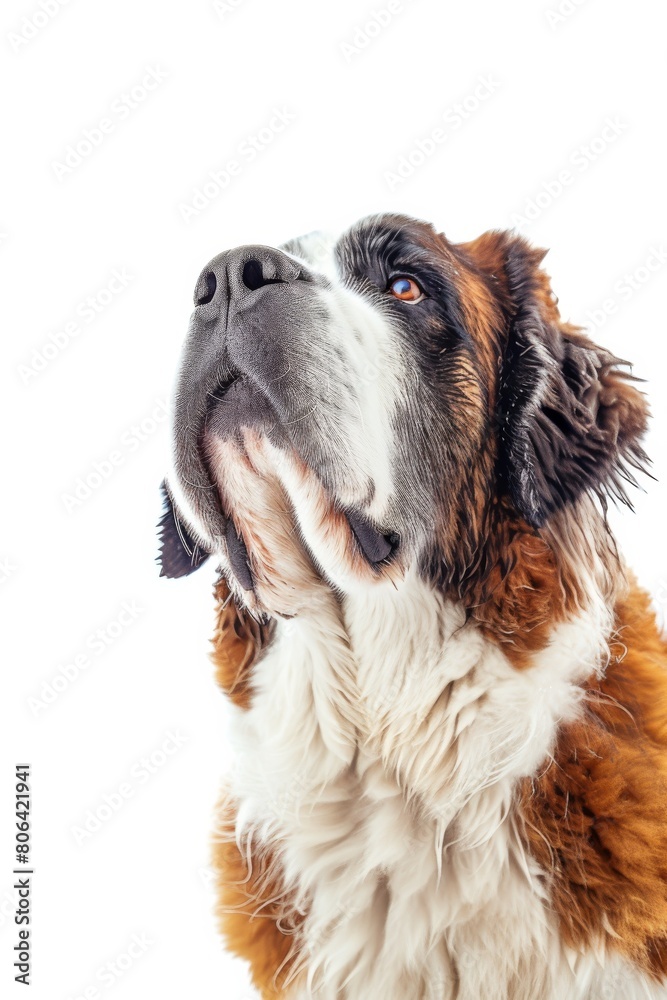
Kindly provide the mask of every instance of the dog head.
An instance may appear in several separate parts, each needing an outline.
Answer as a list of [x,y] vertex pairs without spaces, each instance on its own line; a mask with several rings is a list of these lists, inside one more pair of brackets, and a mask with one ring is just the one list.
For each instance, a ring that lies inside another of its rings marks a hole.
[[638,442],[646,427],[646,404],[619,360],[561,321],[541,262],[544,255],[513,234],[493,231],[470,243],[454,245],[426,223],[394,214],[364,218],[335,241],[314,234],[275,248],[245,245],[222,253],[206,265],[199,278],[175,396],[173,468],[165,485],[167,508],[162,520],[162,572],[169,577],[190,573],[211,554],[218,559],[238,602],[271,614],[298,614],[310,590],[323,583],[344,593],[404,574],[410,568],[461,590],[484,562],[480,555],[499,517],[518,519],[536,533],[586,493],[625,498],[624,483],[645,458]]

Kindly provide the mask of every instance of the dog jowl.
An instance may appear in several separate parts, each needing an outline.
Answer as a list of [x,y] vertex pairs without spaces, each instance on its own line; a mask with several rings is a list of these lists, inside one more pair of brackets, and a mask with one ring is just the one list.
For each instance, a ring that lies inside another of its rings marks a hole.
[[248,959],[261,996],[358,1000],[441,1000],[665,997],[667,921],[667,723],[667,653],[646,597],[626,571],[606,521],[608,498],[630,504],[628,491],[648,463],[641,444],[647,421],[647,403],[627,365],[561,318],[538,250],[513,233],[494,232],[455,245],[425,222],[390,214],[363,219],[336,239],[315,233],[280,246],[247,245],[224,251],[205,266],[198,280],[173,403],[173,464],[165,480],[160,559],[164,576],[184,577],[209,561],[219,568],[215,660],[220,684],[238,708],[229,731],[239,761],[225,794],[216,841],[222,925],[231,949]]

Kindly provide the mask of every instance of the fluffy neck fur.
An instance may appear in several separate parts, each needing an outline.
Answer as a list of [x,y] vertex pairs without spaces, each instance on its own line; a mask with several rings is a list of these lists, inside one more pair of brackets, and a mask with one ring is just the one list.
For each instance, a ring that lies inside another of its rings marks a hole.
[[[462,603],[450,600],[414,574],[341,601],[325,587],[297,619],[278,622],[271,644],[254,668],[251,709],[235,711],[233,726],[238,761],[229,791],[238,811],[234,836],[244,858],[271,856],[265,878],[282,887],[276,894],[284,906],[283,927],[292,929],[292,948],[285,966],[289,997],[306,997],[399,1000],[408,998],[550,1000],[590,996],[588,989],[611,972],[563,949],[545,899],[543,875],[524,849],[514,798],[518,782],[537,773],[553,751],[558,726],[581,712],[582,681],[603,668],[612,621],[606,560],[597,560],[593,574],[579,581],[588,598],[567,620],[556,623],[528,670],[517,670]],[[618,996],[653,996],[632,986]]]

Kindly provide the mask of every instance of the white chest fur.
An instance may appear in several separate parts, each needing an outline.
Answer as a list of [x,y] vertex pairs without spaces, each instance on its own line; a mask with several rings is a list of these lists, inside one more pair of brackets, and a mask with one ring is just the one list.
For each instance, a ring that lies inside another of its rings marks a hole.
[[567,955],[546,901],[542,874],[522,846],[512,799],[518,779],[535,774],[553,748],[558,724],[580,711],[580,680],[601,666],[601,650],[610,625],[601,605],[559,629],[532,668],[518,672],[453,604],[446,603],[424,584],[413,580],[377,588],[370,597],[341,606],[327,593],[311,615],[280,623],[270,652],[255,666],[253,707],[234,713],[233,736],[237,757],[231,788],[239,806],[238,839],[241,846],[253,838],[279,847],[285,876],[307,913],[289,997],[329,1000],[579,1000],[662,996],[619,964],[601,957]]

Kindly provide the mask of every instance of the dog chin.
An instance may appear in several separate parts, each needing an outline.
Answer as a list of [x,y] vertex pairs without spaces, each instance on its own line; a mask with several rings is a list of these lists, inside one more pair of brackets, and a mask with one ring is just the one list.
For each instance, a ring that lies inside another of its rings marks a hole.
[[[333,586],[345,590],[396,575],[399,534],[381,531],[358,509],[343,509],[325,488],[319,476],[305,463],[287,439],[270,408],[253,388],[241,385],[239,380],[215,408],[200,441],[203,460],[219,500],[224,525],[219,543],[231,584],[238,596],[250,610],[288,617],[302,613],[323,590]],[[254,418],[250,427],[237,420],[251,411]]]
[[248,374],[238,372],[234,374],[213,393],[206,412],[203,436],[209,438],[213,436],[222,440],[239,439],[242,429],[253,429],[267,435],[276,443],[286,444],[286,435],[282,428],[280,418],[266,395]]

